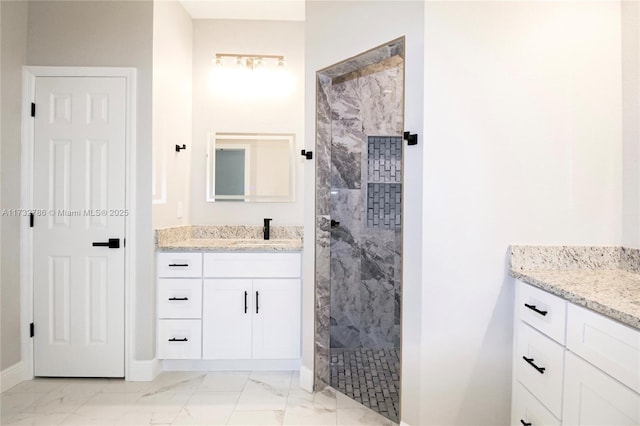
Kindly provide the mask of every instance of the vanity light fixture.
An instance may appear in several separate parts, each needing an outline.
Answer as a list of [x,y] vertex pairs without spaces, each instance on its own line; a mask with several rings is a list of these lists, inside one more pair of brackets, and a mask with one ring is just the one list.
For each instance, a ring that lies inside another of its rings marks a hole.
[[229,59],[228,63],[235,63],[236,66],[245,66],[252,70],[264,66],[273,65],[279,68],[285,67],[284,56],[280,55],[262,55],[246,54],[224,53],[217,53],[215,56],[215,65],[223,68],[225,64],[225,59]]

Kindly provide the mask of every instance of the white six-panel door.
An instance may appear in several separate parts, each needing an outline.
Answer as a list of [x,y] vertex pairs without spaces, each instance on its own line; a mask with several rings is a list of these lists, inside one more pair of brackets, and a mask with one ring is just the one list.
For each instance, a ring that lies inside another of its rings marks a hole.
[[[124,267],[125,197],[125,162],[126,82],[124,78],[62,77],[37,77],[35,87],[36,113],[34,131],[34,206],[36,213],[33,232],[34,342],[34,371],[37,376],[124,377]],[[93,242],[104,243],[110,239],[119,239],[120,248],[93,246]]]

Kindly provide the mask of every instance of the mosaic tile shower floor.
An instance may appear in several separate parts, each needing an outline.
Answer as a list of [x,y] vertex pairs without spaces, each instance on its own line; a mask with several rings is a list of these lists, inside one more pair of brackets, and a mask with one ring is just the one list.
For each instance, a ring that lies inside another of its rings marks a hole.
[[339,348],[331,348],[331,370],[330,383],[333,388],[346,395],[358,402],[397,423],[399,419],[399,382],[400,372],[399,349]]

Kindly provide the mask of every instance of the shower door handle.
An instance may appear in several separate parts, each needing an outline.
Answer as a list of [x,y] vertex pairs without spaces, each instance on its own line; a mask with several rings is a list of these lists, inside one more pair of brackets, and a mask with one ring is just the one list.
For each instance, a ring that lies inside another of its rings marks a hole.
[[333,229],[334,228],[339,226],[340,224],[340,222],[338,221],[336,221],[332,219],[331,218],[330,225]]

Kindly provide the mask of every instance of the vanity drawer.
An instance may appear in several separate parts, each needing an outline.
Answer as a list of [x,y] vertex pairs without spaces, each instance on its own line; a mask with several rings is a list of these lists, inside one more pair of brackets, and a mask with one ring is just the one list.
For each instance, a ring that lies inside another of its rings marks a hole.
[[549,293],[519,281],[517,291],[517,302],[516,311],[518,318],[560,343],[564,345],[565,337],[566,301]]
[[516,378],[522,384],[556,416],[560,419],[561,413],[562,391],[564,360],[564,348],[555,342],[523,322],[519,322],[517,327],[517,341],[514,361],[515,365],[514,369]]
[[300,253],[204,253],[204,277],[209,278],[250,278],[254,277],[265,278],[296,278],[301,276],[301,260]]
[[157,355],[159,359],[201,359],[201,320],[159,320],[158,331],[158,353]]
[[170,318],[197,319],[201,318],[202,296],[202,279],[159,279],[158,296],[158,310],[159,318],[165,319]]
[[515,382],[513,390],[513,406],[511,414],[511,426],[521,426],[528,423],[532,426],[540,426],[547,425],[560,426],[561,422],[543,405],[527,390],[519,383]]
[[640,330],[633,329],[589,310],[569,303],[567,315],[567,348],[640,394]]
[[202,277],[202,253],[168,253],[159,253],[157,260],[157,275],[159,278],[170,277]]

